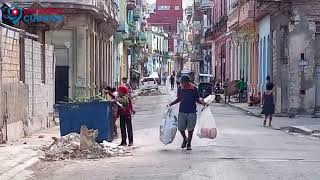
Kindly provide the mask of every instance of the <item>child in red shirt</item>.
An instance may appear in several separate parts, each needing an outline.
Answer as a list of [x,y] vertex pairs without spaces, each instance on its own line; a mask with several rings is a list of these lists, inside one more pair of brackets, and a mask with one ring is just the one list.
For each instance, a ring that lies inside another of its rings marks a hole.
[[118,113],[120,117],[120,124],[121,134],[122,140],[120,146],[126,146],[127,144],[127,134],[128,132],[129,146],[131,146],[133,145],[133,137],[132,124],[132,120],[133,108],[131,99],[129,96],[129,89],[125,86],[120,86],[118,89],[119,96],[118,98],[119,108]]

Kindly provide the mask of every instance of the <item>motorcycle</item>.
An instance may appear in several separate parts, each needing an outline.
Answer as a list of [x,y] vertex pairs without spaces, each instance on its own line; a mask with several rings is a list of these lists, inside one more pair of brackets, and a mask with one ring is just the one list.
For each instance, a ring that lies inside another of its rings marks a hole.
[[215,87],[214,91],[215,97],[215,101],[218,103],[220,103],[222,98],[221,99],[220,90],[219,88]]

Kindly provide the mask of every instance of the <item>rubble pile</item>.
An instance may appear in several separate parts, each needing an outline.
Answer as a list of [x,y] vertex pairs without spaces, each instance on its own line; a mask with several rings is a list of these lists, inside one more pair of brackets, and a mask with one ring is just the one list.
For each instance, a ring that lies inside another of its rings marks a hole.
[[115,144],[106,142],[100,143],[102,144],[95,143],[87,149],[80,149],[80,135],[76,133],[72,133],[58,139],[53,137],[54,141],[50,146],[42,147],[40,153],[41,157],[40,159],[44,161],[56,161],[70,159],[97,159],[109,157],[124,156],[129,155],[129,150],[124,147],[120,147]]
[[160,92],[162,91],[156,90],[148,90],[144,91],[141,91],[139,94],[139,96],[156,96],[165,95],[165,93]]

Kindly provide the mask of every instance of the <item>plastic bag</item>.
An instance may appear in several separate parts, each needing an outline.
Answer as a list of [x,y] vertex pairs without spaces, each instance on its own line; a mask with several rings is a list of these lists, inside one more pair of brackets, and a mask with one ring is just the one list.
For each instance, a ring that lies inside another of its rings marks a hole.
[[177,118],[178,117],[174,116],[173,111],[171,108],[169,108],[164,117],[160,126],[160,141],[164,144],[166,145],[172,143],[175,137],[177,130]]
[[217,130],[216,123],[211,112],[210,108],[208,107],[206,108],[204,108],[202,112],[200,114],[198,122],[198,126],[197,133],[198,137],[203,138],[211,139],[215,139],[217,135]]

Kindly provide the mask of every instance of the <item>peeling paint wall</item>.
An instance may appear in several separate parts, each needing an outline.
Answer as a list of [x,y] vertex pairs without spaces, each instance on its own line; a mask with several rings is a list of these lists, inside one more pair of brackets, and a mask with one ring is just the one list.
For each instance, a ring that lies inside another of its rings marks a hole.
[[[319,52],[320,46],[320,38],[316,38],[316,26],[315,22],[320,21],[320,11],[315,9],[320,9],[320,3],[316,3],[313,1],[300,0],[302,1],[292,1],[291,12],[291,17],[280,13],[272,16],[271,24],[273,52],[273,66],[277,68],[273,68],[273,78],[275,85],[275,94],[276,108],[277,112],[282,112],[295,114],[302,113],[313,113],[315,109],[316,99],[315,97],[320,97],[320,91],[315,89],[317,82],[315,76],[315,71],[316,61],[320,61],[320,56]],[[308,63],[304,66],[302,66],[301,61],[302,54]]]
[[[295,23],[289,25],[289,85],[288,93],[289,95],[289,112],[296,113],[301,113],[312,112],[314,108],[315,101],[314,97],[315,93],[315,89],[313,77],[314,58],[315,46],[314,48],[315,37],[314,39],[315,29],[309,27],[311,27],[307,18],[304,14],[303,9],[299,9],[299,7],[293,8],[293,15]],[[301,66],[301,54],[304,54],[305,59],[309,64],[305,66]]]

